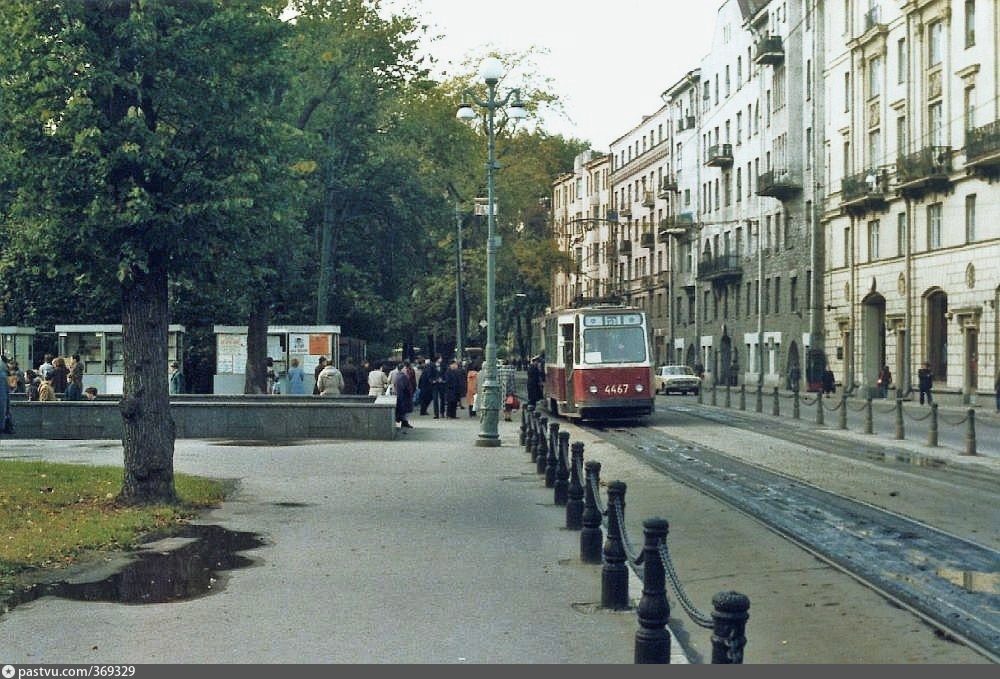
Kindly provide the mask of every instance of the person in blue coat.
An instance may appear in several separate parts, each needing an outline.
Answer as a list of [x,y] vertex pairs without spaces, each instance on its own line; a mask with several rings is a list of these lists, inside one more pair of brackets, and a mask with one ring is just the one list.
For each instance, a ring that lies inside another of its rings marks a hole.
[[290,367],[286,374],[288,385],[288,394],[299,394],[304,395],[306,392],[304,382],[305,373],[301,367],[297,358],[292,358],[290,362]]

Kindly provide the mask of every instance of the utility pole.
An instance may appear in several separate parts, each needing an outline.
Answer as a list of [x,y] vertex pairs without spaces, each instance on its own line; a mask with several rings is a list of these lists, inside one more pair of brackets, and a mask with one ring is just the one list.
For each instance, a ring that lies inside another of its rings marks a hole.
[[461,362],[464,346],[463,328],[462,317],[462,219],[458,200],[456,200],[455,207],[455,214],[457,238],[456,257],[457,261],[456,268],[456,338],[455,359]]

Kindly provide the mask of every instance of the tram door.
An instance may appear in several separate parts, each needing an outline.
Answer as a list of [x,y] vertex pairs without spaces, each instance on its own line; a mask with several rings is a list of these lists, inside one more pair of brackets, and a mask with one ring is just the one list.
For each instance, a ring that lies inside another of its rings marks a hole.
[[572,323],[567,323],[560,326],[562,338],[562,362],[564,366],[565,382],[565,398],[567,409],[571,411],[575,409],[575,403],[573,386],[574,372],[575,337],[576,331],[576,326]]

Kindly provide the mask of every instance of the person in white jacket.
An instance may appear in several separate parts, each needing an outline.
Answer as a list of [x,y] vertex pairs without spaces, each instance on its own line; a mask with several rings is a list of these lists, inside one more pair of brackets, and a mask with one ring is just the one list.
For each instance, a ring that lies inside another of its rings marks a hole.
[[321,395],[338,395],[342,393],[344,382],[343,377],[339,369],[331,362],[327,364],[319,374],[317,380],[317,386]]
[[383,395],[386,391],[386,389],[389,384],[385,366],[375,368],[369,372],[367,380],[369,388],[368,395],[373,396]]

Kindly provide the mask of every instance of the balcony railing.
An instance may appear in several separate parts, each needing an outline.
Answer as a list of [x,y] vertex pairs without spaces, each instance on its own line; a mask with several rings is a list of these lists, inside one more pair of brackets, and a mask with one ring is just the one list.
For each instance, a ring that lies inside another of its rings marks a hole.
[[662,240],[671,235],[684,235],[692,225],[693,221],[691,213],[682,213],[677,215],[673,215],[660,219],[659,224],[659,234]]
[[668,198],[670,193],[675,192],[679,189],[675,178],[671,176],[667,176],[662,178],[658,188],[659,197],[664,198]]
[[620,217],[630,218],[632,213],[631,206],[626,205],[626,206],[620,206],[617,212]]
[[966,150],[967,164],[979,167],[991,167],[1000,166],[1000,120],[995,120],[989,124],[967,131],[966,142]]
[[949,176],[952,170],[951,148],[944,146],[928,146],[915,153],[899,158],[896,165],[896,177],[899,191],[905,195],[918,196],[927,190],[940,190],[946,188],[950,183]]
[[698,271],[698,280],[716,280],[736,278],[742,277],[743,272],[739,256],[734,254],[728,254],[700,260]]
[[881,17],[881,10],[880,6],[874,6],[865,13],[864,20],[864,29],[866,33],[874,28],[878,27],[882,24]]
[[654,236],[653,232],[645,232],[640,235],[640,246],[642,247],[649,248],[653,247],[655,243]]
[[766,36],[757,42],[754,61],[758,64],[778,65],[784,60],[784,51],[781,36]]
[[631,244],[631,240],[627,239],[623,239],[619,242],[618,255],[631,255],[632,249]]
[[886,205],[889,188],[888,171],[870,169],[863,172],[842,179],[841,188],[841,199],[842,207],[847,213],[855,212],[862,213],[870,209],[882,208]]
[[787,170],[771,170],[758,176],[756,193],[760,196],[773,197],[783,201],[794,196],[802,189],[801,182],[795,181],[791,175]]
[[655,197],[653,191],[644,191],[641,203],[644,207],[650,208],[655,206]]
[[733,165],[732,144],[717,144],[709,147],[707,160],[705,164],[709,166],[726,167]]

